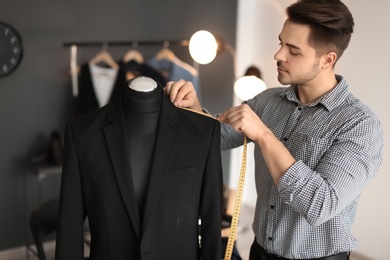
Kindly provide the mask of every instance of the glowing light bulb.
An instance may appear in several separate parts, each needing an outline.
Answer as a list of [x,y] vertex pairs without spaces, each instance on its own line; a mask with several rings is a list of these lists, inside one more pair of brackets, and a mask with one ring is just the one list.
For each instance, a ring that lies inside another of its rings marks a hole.
[[192,35],[189,42],[189,51],[191,56],[197,63],[202,64],[207,64],[214,60],[215,56],[216,57],[218,45],[216,40],[214,36],[209,32],[204,30],[200,30]]
[[263,80],[255,76],[244,76],[242,77],[241,77],[235,82],[234,87],[234,91],[238,98],[239,98],[243,101],[249,100],[266,89],[266,85]]

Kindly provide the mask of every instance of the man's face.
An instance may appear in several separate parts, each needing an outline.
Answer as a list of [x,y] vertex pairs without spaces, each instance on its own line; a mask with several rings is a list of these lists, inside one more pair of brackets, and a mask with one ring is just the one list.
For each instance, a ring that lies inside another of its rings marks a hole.
[[320,58],[317,57],[315,49],[308,44],[308,39],[310,31],[310,26],[293,23],[287,19],[279,36],[280,44],[280,50],[273,56],[277,62],[278,78],[280,83],[284,85],[293,84],[299,84],[297,85],[307,84],[314,79],[320,72]]

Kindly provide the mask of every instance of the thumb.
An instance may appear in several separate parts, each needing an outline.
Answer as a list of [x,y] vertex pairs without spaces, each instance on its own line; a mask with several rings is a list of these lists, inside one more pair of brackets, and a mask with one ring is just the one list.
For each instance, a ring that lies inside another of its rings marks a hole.
[[224,123],[229,123],[228,117],[227,117],[226,113],[222,113],[224,114],[219,115],[217,118],[218,121]]

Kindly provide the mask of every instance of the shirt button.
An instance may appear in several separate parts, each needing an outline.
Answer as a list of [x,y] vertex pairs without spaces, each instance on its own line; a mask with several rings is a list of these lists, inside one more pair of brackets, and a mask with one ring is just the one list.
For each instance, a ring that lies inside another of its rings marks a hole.
[[288,138],[286,137],[284,137],[283,140],[285,142],[287,142]]
[[302,110],[302,107],[299,107],[297,108],[299,112],[300,111]]
[[274,205],[271,205],[270,208],[273,209],[275,208]]
[[274,239],[272,237],[268,237],[268,240],[271,241]]

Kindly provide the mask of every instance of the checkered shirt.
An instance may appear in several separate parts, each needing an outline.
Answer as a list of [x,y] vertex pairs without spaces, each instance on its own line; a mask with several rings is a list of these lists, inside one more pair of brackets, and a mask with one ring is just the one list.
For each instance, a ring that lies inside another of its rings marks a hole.
[[[297,86],[269,88],[246,103],[250,106],[297,160],[282,176],[277,187],[273,181],[258,146],[254,149],[256,190],[258,195],[253,226],[253,230],[259,244],[268,252],[287,258],[309,259],[323,257],[347,251],[353,251],[358,244],[351,232],[359,197],[363,190],[378,170],[382,160],[383,146],[383,135],[380,122],[371,110],[349,92],[347,83],[343,77],[337,75],[338,85],[315,102],[308,104],[301,104],[297,97]],[[237,147],[243,144],[243,136],[228,125],[221,124],[221,145],[223,150]]]

